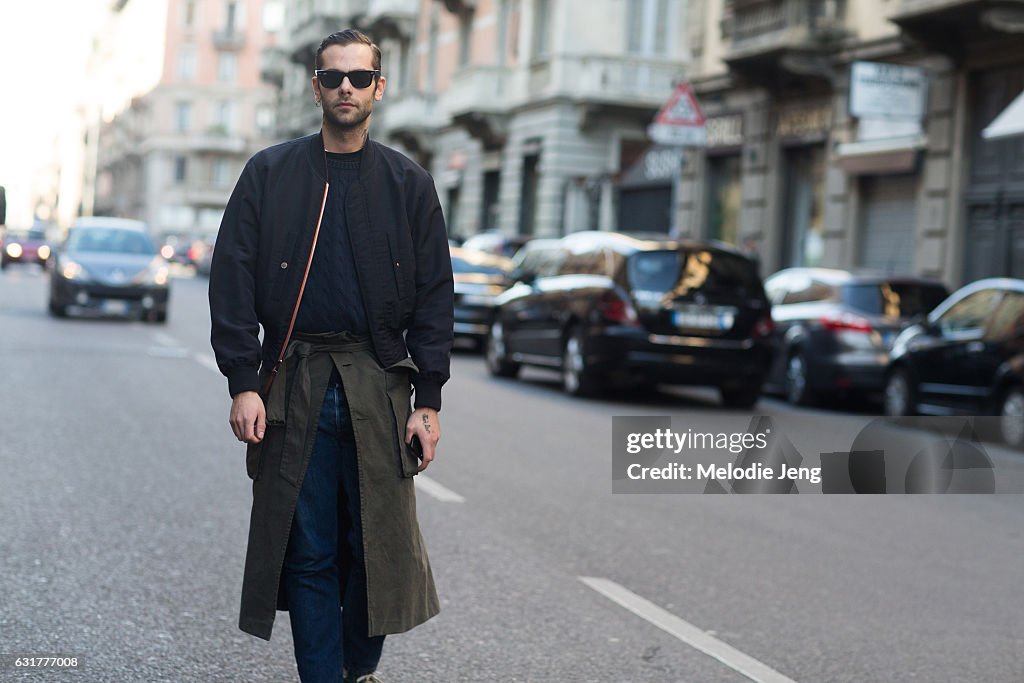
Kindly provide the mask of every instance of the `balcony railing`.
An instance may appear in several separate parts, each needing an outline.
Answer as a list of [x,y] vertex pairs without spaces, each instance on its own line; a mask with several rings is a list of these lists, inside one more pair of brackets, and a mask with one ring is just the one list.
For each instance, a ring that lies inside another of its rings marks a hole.
[[183,203],[194,206],[211,206],[222,207],[226,205],[232,189],[231,184],[226,184],[219,187],[210,183],[190,182],[183,187]]
[[444,126],[447,122],[447,117],[441,109],[435,96],[414,92],[410,92],[386,101],[386,106],[381,108],[380,126],[386,133],[431,131],[436,130]]
[[213,44],[217,49],[228,51],[228,50],[235,51],[241,50],[245,44],[245,34],[237,29],[233,29],[218,30],[213,32]]
[[372,32],[384,34],[391,34],[411,38],[414,34],[419,5],[418,0],[367,0],[366,5],[366,10],[361,23]]
[[448,90],[443,93],[442,104],[447,113],[453,118],[463,114],[476,113],[503,114],[525,97],[525,92],[521,85],[522,78],[520,74],[507,67],[502,66],[482,65],[465,68],[457,72]]
[[727,3],[725,17],[722,22],[722,30],[726,43],[726,61],[731,62],[789,50],[820,49],[834,44],[845,35],[845,20],[846,0],[733,0]]
[[288,66],[287,54],[280,47],[270,47],[264,49],[261,54],[261,79],[266,82],[275,85],[279,88],[282,87],[286,70]]
[[235,154],[242,154],[246,149],[246,144],[244,138],[212,128],[207,132],[190,135],[187,140],[187,148],[196,152],[209,152]]
[[672,92],[676,82],[683,79],[684,73],[679,62],[670,60],[623,56],[560,56],[530,67],[528,87],[531,98],[566,97],[577,101],[596,102],[645,108],[660,106]]
[[283,47],[288,53],[292,61],[312,69],[315,52],[323,38],[350,25],[354,16],[363,12],[366,0],[336,0],[332,5],[332,11],[328,14],[315,9],[310,13],[290,16],[286,32],[286,43]]

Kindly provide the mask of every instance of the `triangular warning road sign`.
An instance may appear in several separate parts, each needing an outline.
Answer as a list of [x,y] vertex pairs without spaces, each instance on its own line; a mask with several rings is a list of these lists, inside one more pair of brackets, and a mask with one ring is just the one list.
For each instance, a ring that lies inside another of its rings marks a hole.
[[658,113],[653,123],[671,126],[697,127],[705,125],[705,118],[693,93],[690,84],[685,82],[678,85],[672,95]]

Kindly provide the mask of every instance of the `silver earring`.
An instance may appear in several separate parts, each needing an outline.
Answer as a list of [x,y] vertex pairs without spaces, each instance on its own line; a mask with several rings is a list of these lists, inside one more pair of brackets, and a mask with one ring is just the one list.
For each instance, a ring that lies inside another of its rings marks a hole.
[[321,103],[319,99],[315,99],[315,105],[316,107],[320,107],[321,105]]

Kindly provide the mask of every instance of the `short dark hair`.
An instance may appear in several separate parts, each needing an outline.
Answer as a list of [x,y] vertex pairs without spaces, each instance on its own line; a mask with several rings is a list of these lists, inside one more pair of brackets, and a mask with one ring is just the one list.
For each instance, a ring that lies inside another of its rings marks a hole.
[[315,59],[315,68],[319,70],[322,66],[321,58],[323,51],[332,45],[337,45],[344,46],[357,43],[366,45],[370,47],[373,55],[373,70],[381,70],[381,50],[367,35],[356,29],[346,29],[331,34],[322,40],[316,52]]

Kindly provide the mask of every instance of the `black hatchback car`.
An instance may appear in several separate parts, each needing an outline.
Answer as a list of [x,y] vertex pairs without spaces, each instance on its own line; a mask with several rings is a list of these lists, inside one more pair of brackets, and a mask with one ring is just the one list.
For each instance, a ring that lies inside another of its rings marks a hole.
[[998,416],[1002,438],[1011,445],[1024,447],[1024,280],[999,278],[976,281],[958,290],[936,308],[924,322],[907,328],[894,342],[885,388],[885,413],[891,416],[922,414],[947,415]]
[[845,270],[821,268],[788,268],[765,279],[765,290],[772,304],[772,316],[775,323],[775,353],[766,388],[782,394],[793,404],[811,404],[826,394],[857,392],[874,395],[882,391],[889,359],[888,351],[896,335],[916,319],[922,318],[949,295],[941,281],[916,277],[852,272]]
[[485,252],[468,250],[456,247],[450,249],[454,282],[454,334],[457,339],[467,339],[478,349],[487,335],[493,315],[496,297],[511,285],[512,260]]
[[630,384],[671,384],[717,386],[726,405],[746,408],[757,402],[770,358],[772,324],[769,307],[754,261],[727,245],[668,239],[665,235],[648,236],[594,231],[575,233],[558,240],[537,241],[524,247],[516,275],[518,282],[498,298],[498,308],[488,336],[486,358],[491,374],[513,378],[523,364],[561,369],[564,390],[573,395],[594,395],[611,379]]

